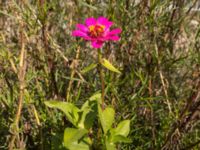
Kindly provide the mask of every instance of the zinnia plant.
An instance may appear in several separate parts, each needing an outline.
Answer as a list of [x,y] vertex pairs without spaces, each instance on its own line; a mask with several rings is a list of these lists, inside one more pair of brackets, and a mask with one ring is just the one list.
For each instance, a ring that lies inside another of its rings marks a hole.
[[100,48],[102,47],[104,42],[111,40],[112,41],[117,41],[120,39],[118,35],[120,32],[121,34],[121,29],[117,28],[112,30],[110,28],[113,24],[113,22],[109,21],[107,18],[103,17],[99,17],[98,19],[92,18],[87,18],[85,21],[85,25],[83,24],[77,24],[76,27],[76,31],[75,29],[72,33],[73,36],[82,37],[83,39],[91,41],[92,47],[95,48]]
[[[46,106],[57,108],[63,111],[68,119],[74,126],[73,128],[66,128],[64,134],[64,146],[70,150],[88,150],[94,147],[102,146],[102,149],[111,150],[116,150],[116,144],[122,142],[129,143],[132,141],[127,138],[130,130],[130,120],[126,120],[122,121],[114,128],[113,127],[115,120],[115,111],[113,107],[109,106],[105,107],[104,99],[105,91],[105,86],[103,68],[101,67],[105,67],[111,71],[118,73],[120,73],[120,71],[112,65],[109,61],[102,57],[102,49],[100,49],[106,41],[117,41],[120,39],[118,35],[122,30],[118,28],[112,30],[110,29],[113,23],[104,17],[99,17],[98,19],[92,18],[86,19],[85,24],[76,24],[76,30],[73,31],[72,34],[74,36],[80,37],[91,42],[93,48],[97,48],[98,55],[97,59],[98,63],[93,66],[98,66],[98,69],[101,82],[101,92],[94,95],[85,102],[81,108],[76,107],[73,103],[65,102],[56,102],[58,101],[45,102]],[[97,132],[93,129],[93,126],[96,116],[101,123],[101,127],[99,127]],[[96,132],[97,136],[97,141],[87,135],[92,131]]]

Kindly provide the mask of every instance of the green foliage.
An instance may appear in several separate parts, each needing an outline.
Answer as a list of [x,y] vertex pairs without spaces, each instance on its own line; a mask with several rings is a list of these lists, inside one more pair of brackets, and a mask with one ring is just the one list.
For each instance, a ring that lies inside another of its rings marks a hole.
[[97,103],[99,98],[97,96],[97,102],[96,99],[94,99],[92,99],[95,98],[95,96],[94,94],[93,98],[91,97],[90,100],[86,101],[81,108],[81,119],[79,123],[79,127],[82,127],[89,130],[93,125],[95,119],[97,115]]
[[106,149],[109,150],[116,150],[116,145],[115,144],[110,142],[107,140],[106,141]]
[[[59,109],[64,112],[67,118],[76,128],[66,128],[64,132],[64,146],[69,149],[72,150],[89,150],[92,145],[91,140],[87,135],[86,137],[86,135],[93,126],[96,117],[99,116],[99,119],[101,123],[101,125],[103,129],[103,135],[105,143],[106,149],[109,150],[115,149],[116,146],[115,143],[119,143],[121,142],[126,143],[130,143],[131,141],[130,139],[126,138],[128,135],[130,131],[130,120],[125,120],[119,123],[117,127],[116,128],[112,128],[112,126],[114,122],[115,112],[113,108],[112,107],[108,107],[104,110],[100,107],[101,101],[98,99],[101,99],[101,94],[97,93],[90,97],[89,100],[84,103],[80,109],[71,103],[55,101],[45,101],[46,105],[51,108],[55,108]],[[97,107],[98,105],[98,109],[97,111]]]
[[130,131],[130,120],[125,120],[119,123],[116,128],[112,128],[112,126],[114,122],[115,112],[113,108],[112,107],[108,107],[104,110],[103,111],[99,104],[98,108],[98,112],[100,121],[103,129],[104,137],[106,148],[108,150],[115,150],[116,148],[115,142],[116,143],[121,143],[119,142],[126,143],[131,143],[131,140],[127,138],[128,135]]
[[[79,110],[76,106],[71,103],[62,102],[56,101],[46,101],[45,103],[48,107],[52,108],[56,108],[59,109],[64,112],[67,118],[76,128],[66,128],[64,132],[64,146],[69,149],[72,150],[89,150],[89,147],[91,143],[86,143],[84,142],[88,142],[89,138],[85,137],[84,139],[84,137],[88,132],[88,128],[89,130],[92,126],[94,119],[94,115],[91,115],[90,111],[92,106],[90,108],[89,101],[86,102],[83,106],[81,110]],[[87,119],[92,119],[90,120],[85,120]]]
[[48,107],[53,108],[57,108],[64,112],[67,118],[73,125],[77,127],[78,125],[79,118],[79,114],[77,114],[81,111],[73,104],[65,102],[53,101],[45,101],[45,103]]
[[117,126],[117,127],[111,130],[111,133],[114,137],[116,135],[120,135],[126,137],[127,137],[130,131],[130,120],[123,120],[125,121],[121,121]]
[[111,71],[118,73],[121,73],[117,68],[112,65],[109,61],[104,58],[101,60],[101,64],[106,68]]
[[81,137],[82,139],[83,137],[88,131],[84,129],[67,128],[66,128],[64,134],[64,143],[65,147],[71,150],[89,150],[89,146],[86,142],[85,139],[84,139],[80,141]]
[[115,113],[114,109],[110,107],[108,107],[104,110],[101,109],[99,105],[98,110],[100,121],[105,135],[106,133],[107,135],[107,132],[111,127],[114,121],[114,117]]
[[86,73],[96,68],[97,66],[98,65],[93,63],[83,69],[82,71],[81,69],[81,73],[85,74]]

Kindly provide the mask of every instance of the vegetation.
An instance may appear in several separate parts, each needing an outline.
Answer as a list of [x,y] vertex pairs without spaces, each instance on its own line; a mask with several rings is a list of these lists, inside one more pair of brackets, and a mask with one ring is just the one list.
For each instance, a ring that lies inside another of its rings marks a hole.
[[[62,150],[66,149],[73,150],[105,150],[189,150],[200,150],[200,126],[199,122],[200,90],[200,13],[196,7],[198,0],[140,0],[66,0],[0,0],[0,114],[0,149],[5,150],[23,149],[54,150]],[[121,28],[120,40],[115,42],[105,42],[101,50],[91,47],[90,42],[72,36],[72,32],[76,27],[76,23],[84,23],[85,19],[91,17],[97,18],[103,16],[114,22],[113,28]]]

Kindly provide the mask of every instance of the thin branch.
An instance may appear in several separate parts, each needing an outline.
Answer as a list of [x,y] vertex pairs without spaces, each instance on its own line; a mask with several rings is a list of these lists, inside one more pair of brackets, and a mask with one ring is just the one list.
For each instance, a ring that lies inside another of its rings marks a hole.
[[66,93],[66,101],[69,102],[70,100],[69,101],[70,97],[70,93],[73,81],[72,79],[74,76],[76,72],[76,68],[78,64],[78,61],[80,53],[80,47],[78,47],[77,50],[75,59],[73,60],[71,65],[72,71],[70,77],[71,81],[70,79],[69,83]]
[[21,47],[19,67],[18,75],[19,83],[19,87],[20,89],[19,94],[19,98],[17,111],[14,121],[14,133],[11,137],[11,139],[9,145],[9,150],[13,150],[14,144],[16,139],[19,135],[18,136],[19,132],[18,134],[19,128],[19,121],[21,116],[21,112],[23,105],[24,95],[25,81],[25,77],[26,65],[25,60],[26,56],[25,51],[25,42],[23,30],[23,22],[21,22],[21,28],[20,37]]

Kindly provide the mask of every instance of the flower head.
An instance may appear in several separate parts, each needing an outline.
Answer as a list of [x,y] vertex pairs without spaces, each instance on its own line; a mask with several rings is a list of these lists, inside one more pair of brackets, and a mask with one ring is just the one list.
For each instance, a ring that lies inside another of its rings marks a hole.
[[98,19],[92,18],[88,18],[85,20],[85,24],[77,24],[76,27],[76,31],[75,29],[72,33],[73,36],[82,37],[83,39],[91,41],[92,47],[95,48],[100,48],[102,47],[104,42],[107,41],[111,40],[113,41],[117,41],[120,39],[118,35],[120,32],[121,34],[121,29],[117,28],[117,29],[110,30],[110,28],[113,24],[113,22],[109,21],[107,18],[103,17],[99,17]]

